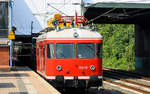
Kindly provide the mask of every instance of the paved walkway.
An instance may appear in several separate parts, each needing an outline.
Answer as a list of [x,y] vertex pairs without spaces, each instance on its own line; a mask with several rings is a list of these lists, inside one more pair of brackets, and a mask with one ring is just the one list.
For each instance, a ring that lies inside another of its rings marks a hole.
[[0,72],[0,94],[61,94],[58,91],[49,84],[46,81],[33,71],[27,67],[15,67],[17,68],[13,68],[11,71],[7,72]]

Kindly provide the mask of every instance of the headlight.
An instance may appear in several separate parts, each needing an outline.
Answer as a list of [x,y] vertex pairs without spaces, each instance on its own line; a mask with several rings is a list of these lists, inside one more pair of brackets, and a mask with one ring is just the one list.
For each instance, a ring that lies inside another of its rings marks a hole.
[[80,35],[76,32],[72,35],[76,38],[80,37],[78,36]]
[[55,68],[59,71],[63,70],[61,69],[63,68],[59,65]]
[[95,66],[93,65],[91,65],[90,68],[93,72],[95,70]]

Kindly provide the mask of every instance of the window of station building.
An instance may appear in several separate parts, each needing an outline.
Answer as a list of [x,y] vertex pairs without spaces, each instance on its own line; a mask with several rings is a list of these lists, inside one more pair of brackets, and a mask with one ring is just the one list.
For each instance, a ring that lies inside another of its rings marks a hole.
[[8,38],[8,24],[9,26],[8,21],[9,19],[8,16],[9,18],[8,13],[9,15],[8,10],[8,2],[1,2],[0,5],[0,38]]
[[94,43],[78,43],[77,46],[77,58],[94,58],[95,56],[95,47]]
[[54,44],[47,44],[47,58],[54,58],[54,52],[55,48],[54,50]]
[[56,46],[56,58],[75,58],[75,45],[72,43],[57,43]]
[[96,46],[96,52],[97,58],[102,58],[102,44],[101,43],[97,43]]

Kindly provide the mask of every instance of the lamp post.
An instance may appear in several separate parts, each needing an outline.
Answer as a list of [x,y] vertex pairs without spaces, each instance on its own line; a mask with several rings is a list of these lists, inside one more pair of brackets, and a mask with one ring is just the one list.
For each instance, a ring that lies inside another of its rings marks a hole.
[[33,21],[31,21],[31,38],[32,48],[33,50],[33,38],[32,40],[33,35],[32,37],[33,31]]
[[[32,46],[31,51],[31,55],[32,59],[31,57],[30,61],[33,62],[34,55],[33,57],[34,53],[33,55],[34,52],[32,51],[34,50],[33,45],[33,21],[31,21],[31,48]],[[30,66],[30,65],[29,64],[29,66]]]

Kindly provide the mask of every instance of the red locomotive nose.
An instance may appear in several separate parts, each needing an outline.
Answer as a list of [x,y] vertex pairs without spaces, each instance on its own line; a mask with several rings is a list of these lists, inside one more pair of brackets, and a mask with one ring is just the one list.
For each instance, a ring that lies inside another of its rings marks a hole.
[[[36,46],[36,50],[37,54],[36,53],[37,68],[37,72],[41,74],[43,76],[48,80],[52,81],[56,87],[61,88],[63,89],[64,87],[67,88],[67,87],[71,88],[75,87],[75,88],[79,87],[84,88],[96,86],[98,87],[102,85],[102,37],[98,32],[94,32],[92,31],[96,31],[91,28],[86,26],[84,27],[82,26],[86,25],[88,20],[82,16],[75,17],[71,16],[66,16],[56,15],[55,19],[51,20],[49,25],[54,25],[54,27],[50,28],[50,27],[45,29],[41,31],[41,35],[37,38]],[[53,24],[54,20],[58,21],[57,22],[56,25]],[[53,29],[55,28],[56,30]]]

